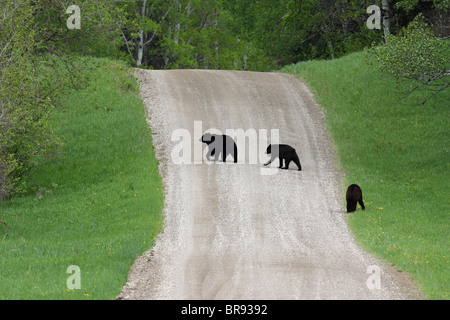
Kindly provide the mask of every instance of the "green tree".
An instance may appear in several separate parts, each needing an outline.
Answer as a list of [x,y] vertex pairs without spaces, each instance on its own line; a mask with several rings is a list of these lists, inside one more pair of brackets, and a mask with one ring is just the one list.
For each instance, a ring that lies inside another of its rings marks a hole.
[[[118,1],[104,0],[40,0],[29,3],[33,9],[33,18],[37,28],[36,39],[40,44],[39,50],[59,55],[66,54],[93,55],[99,57],[116,57],[119,52],[119,48],[121,44],[120,29],[124,22],[121,9],[117,4]],[[77,5],[80,10],[80,29],[69,29],[67,26],[67,21],[71,14],[66,12],[71,5]]]
[[127,54],[136,66],[147,66],[159,69],[174,68],[208,68],[225,69],[240,68],[236,56],[240,46],[236,38],[227,34],[227,30],[222,27],[219,10],[216,1],[202,0],[163,0],[145,1],[130,2],[120,5],[126,15],[126,21],[122,31],[122,37]]
[[429,24],[433,31],[433,33],[439,37],[449,37],[448,27],[450,22],[450,0],[400,0],[395,3],[395,7],[397,11],[398,21],[407,21],[400,26],[405,28],[416,16],[421,15]]
[[39,78],[35,72],[36,60],[33,54],[38,44],[36,40],[37,31],[33,18],[33,9],[29,0],[0,0],[0,7],[0,58],[0,201],[8,194],[21,191],[20,179],[28,170],[44,161],[58,146],[58,142],[48,124],[48,117],[52,109],[51,101],[40,95]]
[[304,60],[326,58],[336,58],[348,53],[360,50],[374,42],[382,40],[383,34],[378,30],[369,30],[366,25],[368,15],[366,11],[368,6],[374,3],[370,0],[282,0],[278,1],[264,0],[220,0],[219,2],[225,15],[226,26],[230,32],[243,40],[248,48],[257,48],[258,55],[255,59],[265,59],[274,68]]
[[426,3],[431,4],[436,8],[440,10],[448,11],[450,8],[450,1],[448,0],[401,0],[396,3],[397,8],[403,8],[408,11],[410,11],[414,10],[419,6],[422,4]]
[[435,95],[447,89],[450,85],[450,44],[447,40],[439,39],[433,34],[432,30],[426,23],[420,14],[413,22],[398,35],[389,35],[385,45],[376,47],[371,50],[376,58],[382,70],[402,82],[413,83],[412,89],[405,93],[409,95],[417,91],[424,90],[428,92],[428,97],[419,104],[424,104]]
[[[449,0],[294,0],[218,0],[219,5],[222,9],[221,15],[225,17],[225,26],[231,34],[235,35],[244,42],[246,48],[256,48],[258,54],[256,59],[264,59],[275,68],[288,64],[304,60],[336,58],[352,52],[359,51],[376,43],[382,43],[386,34],[396,34],[421,12],[433,25],[433,30],[440,29],[442,33],[446,32],[448,23],[448,14]],[[366,22],[369,16],[366,9],[372,5],[378,5],[381,10],[381,30],[367,28]]]
[[[35,25],[35,33],[34,38],[36,43],[33,54],[36,59],[36,74],[40,74],[40,94],[50,98],[55,105],[59,106],[67,95],[68,91],[86,86],[87,81],[85,74],[86,64],[80,63],[83,56],[89,56],[119,58],[123,58],[124,54],[120,49],[122,42],[120,33],[124,20],[121,9],[117,4],[117,1],[103,0],[81,0],[77,1],[67,0],[42,0],[28,2],[32,9],[32,18]],[[75,4],[79,9],[79,15],[80,29],[69,28],[73,11],[67,9]]]
[[288,11],[283,20],[286,27],[299,35],[297,39],[297,59],[302,60],[320,58],[333,58],[341,56],[348,53],[360,50],[374,42],[382,40],[382,34],[377,30],[371,30],[367,28],[366,23],[368,16],[366,11],[369,6],[373,4],[373,1],[362,0],[340,0],[336,1],[324,0],[308,0],[298,1],[290,0],[287,6]]

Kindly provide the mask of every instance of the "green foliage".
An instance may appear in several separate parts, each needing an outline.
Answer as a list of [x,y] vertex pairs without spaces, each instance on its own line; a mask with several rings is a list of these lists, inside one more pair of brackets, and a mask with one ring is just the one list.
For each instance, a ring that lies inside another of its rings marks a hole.
[[[258,55],[255,60],[261,59],[270,60],[269,64],[280,66],[304,60],[337,58],[349,53],[359,51],[375,43],[380,44],[384,39],[384,34],[382,30],[370,30],[366,24],[369,15],[366,10],[371,5],[381,5],[381,1],[363,0],[284,0],[277,1],[262,0],[219,0],[221,20],[230,33],[237,36],[246,46],[259,49]],[[445,32],[445,17],[448,12],[448,0],[391,0],[390,5],[390,32],[395,35],[404,26],[411,22],[420,11],[426,11],[426,16],[441,32]]]
[[407,11],[411,11],[415,9],[422,2],[427,3],[425,2],[432,3],[434,7],[439,9],[441,10],[448,11],[450,8],[450,1],[448,0],[401,0],[396,3],[397,8],[402,8],[406,10]]
[[225,15],[225,26],[248,45],[259,50],[259,57],[255,57],[255,60],[262,59],[269,60],[273,66],[281,66],[301,60],[306,60],[322,58],[333,58],[341,56],[347,53],[360,50],[373,42],[382,40],[382,33],[375,30],[369,30],[366,26],[367,15],[366,10],[373,1],[347,0],[334,1],[322,0],[284,0],[275,2],[268,0],[248,0],[244,1],[228,0],[221,0],[220,4],[222,9],[221,13]]
[[[450,90],[444,91],[428,102],[427,108],[408,108],[400,101],[394,91],[395,80],[387,78],[375,63],[367,63],[367,53],[361,52],[331,61],[312,61],[288,66],[283,71],[301,76],[313,90],[315,97],[323,108],[345,175],[345,184],[358,183],[363,191],[366,211],[358,210],[347,217],[358,242],[367,250],[383,258],[400,270],[409,272],[426,295],[433,299],[449,299],[449,283],[450,261],[448,252],[450,207],[448,192],[450,185],[450,173],[448,169],[450,130],[448,125]],[[417,92],[418,99],[425,99],[425,92]],[[342,210],[345,210],[345,192],[342,198]]]
[[[68,16],[64,10],[72,1],[41,0],[33,3],[35,19],[40,31],[37,37],[42,40],[41,49],[50,52],[59,52],[120,58],[139,67],[163,69],[174,68],[192,68],[270,70],[301,60],[337,58],[350,52],[358,51],[374,43],[380,43],[384,37],[382,31],[367,29],[367,7],[374,4],[372,0],[279,0],[152,0],[126,1],[82,0],[77,2],[82,12],[82,30],[68,30],[65,25]],[[391,2],[391,32],[395,34],[397,26],[401,27],[411,21],[422,8],[432,9],[430,17],[441,15],[448,10],[448,0],[405,0]]]
[[385,45],[376,47],[370,50],[372,54],[376,59],[382,71],[387,73],[396,79],[410,83],[412,88],[408,88],[407,95],[417,90],[425,90],[429,91],[429,95],[422,103],[426,102],[434,95],[441,92],[450,86],[450,42],[447,40],[442,40],[436,37],[420,15],[407,27],[401,31],[398,36],[392,35],[387,36]]
[[[156,236],[162,228],[163,189],[153,148],[151,136],[145,118],[145,110],[138,92],[138,86],[130,68],[122,62],[93,58],[80,60],[88,67],[89,84],[83,89],[71,91],[61,107],[51,113],[50,122],[65,145],[58,157],[30,171],[30,176],[38,187],[30,189],[28,194],[4,200],[0,205],[0,217],[7,225],[0,224],[0,299],[115,299],[126,282],[130,268],[134,261],[154,244]],[[81,270],[81,290],[69,290],[65,283],[70,275],[65,272],[70,265],[78,265]]]
[[68,30],[66,22],[69,17],[65,10],[73,2],[46,0],[38,1],[0,0],[0,11],[2,18],[0,22],[0,173],[0,201],[8,194],[17,193],[23,190],[23,176],[32,168],[45,162],[49,156],[55,153],[60,144],[48,123],[48,117],[61,102],[70,89],[82,87],[87,81],[83,77],[85,67],[80,60],[74,59],[74,55],[118,56],[120,39],[118,31],[121,24],[120,10],[111,1],[95,0],[82,0],[77,3],[81,9],[81,30]]
[[216,1],[202,0],[176,0],[166,1],[159,0],[155,1],[138,1],[126,4],[119,4],[126,15],[126,20],[122,34],[128,56],[135,65],[161,69],[186,68],[202,68],[229,69],[242,68],[242,44],[224,28],[221,19],[221,15]]
[[[116,58],[119,54],[119,48],[121,44],[120,27],[124,22],[121,9],[115,5],[114,1],[102,0],[80,0],[75,2],[71,0],[58,1],[52,0],[42,0],[38,1],[33,1],[31,5],[33,9],[37,33],[37,40],[41,43],[40,47],[41,51],[48,52],[55,54],[69,54],[88,55],[100,57],[109,57]],[[66,11],[69,6],[75,4],[80,8],[80,15],[81,29],[68,29],[67,25],[67,21],[70,16]]]
[[48,117],[53,109],[51,101],[44,96],[40,95],[39,76],[35,71],[36,60],[33,53],[37,44],[35,39],[36,31],[32,16],[33,12],[29,1],[2,0],[1,14],[4,18],[0,23],[0,116],[0,200],[10,193],[19,192],[23,189],[19,180],[29,169],[42,163],[57,148],[58,143],[48,122]]

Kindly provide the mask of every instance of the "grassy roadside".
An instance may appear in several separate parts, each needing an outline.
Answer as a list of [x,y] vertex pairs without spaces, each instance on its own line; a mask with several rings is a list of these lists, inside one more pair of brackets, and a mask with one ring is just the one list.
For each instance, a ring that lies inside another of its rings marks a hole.
[[[400,270],[409,272],[426,295],[432,299],[449,299],[450,278],[449,247],[450,240],[449,173],[449,143],[450,139],[448,102],[450,98],[450,90],[444,91],[423,106],[413,107],[406,105],[396,93],[396,84],[366,60],[365,54],[361,52],[331,61],[311,61],[288,66],[281,71],[298,75],[309,84],[317,100],[323,107],[346,177],[346,184],[358,183],[362,188],[367,211],[358,210],[347,218],[357,240],[366,250],[383,258]],[[343,208],[345,208],[345,196],[343,195]],[[421,101],[421,95],[414,97]]]
[[[7,226],[0,224],[0,299],[111,299],[117,296],[126,280],[130,267],[137,257],[152,246],[162,226],[163,190],[152,145],[151,136],[144,117],[144,109],[138,93],[138,87],[129,68],[122,63],[103,59],[95,59],[103,66],[92,73],[89,86],[81,91],[73,92],[65,103],[64,108],[56,113],[52,121],[58,135],[65,144],[62,155],[32,172],[32,178],[39,186],[39,191],[0,203],[0,220],[7,222]],[[80,267],[81,289],[69,290],[66,283],[69,276],[67,269],[72,264]]]

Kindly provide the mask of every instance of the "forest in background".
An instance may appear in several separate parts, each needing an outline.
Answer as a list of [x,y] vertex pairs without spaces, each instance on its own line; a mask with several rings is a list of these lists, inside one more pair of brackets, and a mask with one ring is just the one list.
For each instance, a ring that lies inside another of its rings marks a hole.
[[[125,45],[120,48],[136,66],[160,69],[183,68],[232,69],[260,71],[277,70],[285,65],[307,60],[337,58],[349,53],[359,51],[368,46],[382,42],[388,28],[391,33],[396,34],[410,23],[421,12],[437,34],[447,37],[449,32],[448,1],[430,0],[375,1],[371,0],[218,0],[155,0],[153,1],[137,1],[122,4],[121,9],[125,17],[125,24],[120,32]],[[369,29],[366,24],[368,18],[367,7],[378,4],[383,22],[381,29]]]
[[[395,35],[421,13],[438,36],[445,37],[449,36],[449,0],[283,0],[167,0],[114,1],[92,0],[79,1],[83,17],[83,26],[79,31],[67,33],[57,22],[65,22],[64,8],[54,4],[48,7],[53,8],[47,17],[54,17],[44,21],[46,26],[59,27],[58,35],[51,40],[56,42],[61,40],[72,49],[90,50],[97,54],[111,54],[113,50],[118,50],[118,54],[135,66],[158,69],[189,68],[222,69],[232,69],[258,71],[277,70],[285,65],[307,60],[337,58],[375,44],[382,43],[387,31]],[[382,23],[381,29],[368,29],[366,22],[370,15],[366,9],[373,5],[379,6]],[[55,28],[49,28],[49,36],[56,32]]]
[[[82,88],[87,82],[82,71],[87,66],[81,61],[84,56],[120,59],[135,67],[157,69],[200,68],[263,71],[278,70],[283,66],[302,61],[318,59],[333,59],[370,47],[379,46],[389,40],[390,45],[373,52],[384,71],[400,79],[417,81],[417,88],[432,88],[435,95],[449,86],[448,48],[450,0],[213,0],[150,0],[130,1],[108,0],[0,0],[0,201],[9,195],[24,192],[23,178],[31,168],[41,165],[61,148],[62,142],[54,133],[47,118],[72,89]],[[366,9],[372,5],[380,7],[381,28],[369,29],[366,23],[371,15]]]

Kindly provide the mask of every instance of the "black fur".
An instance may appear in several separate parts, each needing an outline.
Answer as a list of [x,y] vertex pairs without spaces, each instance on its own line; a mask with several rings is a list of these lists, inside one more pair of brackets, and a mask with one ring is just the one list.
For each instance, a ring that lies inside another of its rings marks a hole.
[[[297,166],[299,171],[303,170],[302,169],[299,158],[294,148],[290,146],[285,144],[273,145],[272,144],[267,147],[266,154],[272,154],[271,158],[268,162],[263,165],[267,166],[278,157],[280,161],[279,168],[288,169],[291,161],[293,161]],[[283,167],[283,159],[285,162],[285,167]],[[273,152],[271,151],[273,147]]]
[[361,188],[357,185],[353,184],[348,187],[346,194],[347,207],[347,211],[348,213],[356,211],[357,205],[357,203],[359,203],[363,211],[365,208],[363,201]]
[[214,156],[214,161],[217,161],[219,158],[219,154],[222,154],[222,161],[225,162],[228,155],[231,155],[234,159],[234,163],[237,163],[238,156],[237,147],[235,142],[230,136],[206,133],[201,137],[200,141],[208,145],[209,152],[206,156],[209,161],[211,156]]

